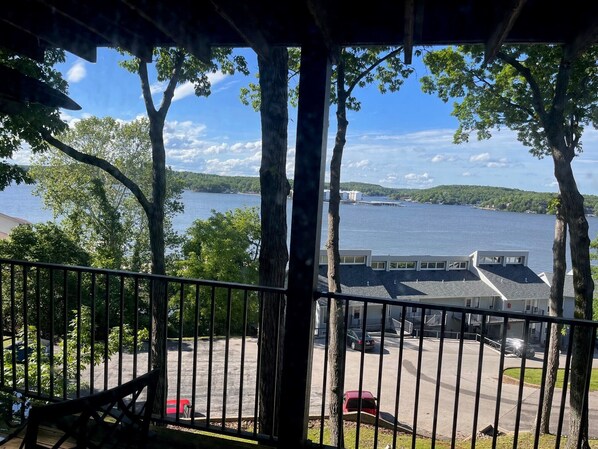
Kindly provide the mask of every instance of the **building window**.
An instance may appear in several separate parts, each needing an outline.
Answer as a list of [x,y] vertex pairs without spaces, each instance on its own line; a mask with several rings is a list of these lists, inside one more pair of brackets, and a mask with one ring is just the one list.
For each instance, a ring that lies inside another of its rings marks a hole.
[[465,306],[467,307],[471,307],[472,303],[472,299],[471,298],[467,298],[466,301]]
[[362,264],[362,265],[366,263],[366,257],[364,256],[341,256],[340,259],[340,263],[343,264]]
[[394,262],[390,262],[389,266],[391,270],[415,270],[416,266],[416,262],[411,261],[407,262],[400,261],[396,261]]
[[421,266],[420,266],[422,270],[444,270],[446,266],[445,262],[421,262]]
[[503,258],[502,256],[482,256],[479,260],[479,264],[502,264]]
[[467,269],[467,267],[468,263],[465,261],[451,261],[453,262],[449,262],[448,268],[450,269],[448,270],[456,270]]
[[507,257],[506,258],[506,264],[523,264],[524,260],[525,259],[521,256],[516,257],[514,256],[509,256]]
[[386,262],[382,261],[374,261],[373,263],[372,261],[371,268],[374,270],[385,270],[386,268]]

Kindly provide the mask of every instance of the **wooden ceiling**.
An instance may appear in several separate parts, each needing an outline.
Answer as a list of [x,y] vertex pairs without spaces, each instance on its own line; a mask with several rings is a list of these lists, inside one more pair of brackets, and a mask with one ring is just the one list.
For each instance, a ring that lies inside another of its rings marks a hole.
[[[502,43],[563,43],[573,40],[579,33],[594,27],[598,19],[598,0],[372,0],[351,4],[346,0],[180,0],[159,1],[139,0],[10,0],[0,5],[0,46],[11,52],[40,60],[46,48],[61,48],[91,62],[95,62],[97,47],[120,47],[149,63],[155,47],[181,47],[203,60],[209,59],[211,48],[220,46],[251,47],[259,54],[266,56],[270,45],[299,46],[308,41],[319,42],[332,49],[339,46],[404,45],[406,62],[410,64],[413,47],[459,43],[485,43],[487,58],[492,58]],[[596,42],[598,37],[592,33],[591,39]]]
[[137,0],[10,0],[0,5],[0,46],[20,54],[39,59],[44,49],[50,47],[62,48],[91,62],[96,62],[96,47],[120,47],[150,62],[153,48],[161,46],[179,46],[204,59],[209,57],[209,48],[216,46],[253,46],[259,53],[268,45],[298,46],[307,39],[319,39],[331,46],[394,45],[418,46],[457,43],[486,43],[490,49],[503,42],[565,42],[574,38],[579,30],[590,25],[598,15],[598,2],[591,0],[372,0],[354,5],[345,0],[179,0],[159,1]]

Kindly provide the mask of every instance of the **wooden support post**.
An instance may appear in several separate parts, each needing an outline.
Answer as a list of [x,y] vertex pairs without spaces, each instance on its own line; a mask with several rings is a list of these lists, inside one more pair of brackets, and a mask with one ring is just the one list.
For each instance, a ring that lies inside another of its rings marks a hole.
[[311,43],[302,47],[297,126],[297,132],[290,251],[283,362],[282,367],[281,397],[279,415],[279,446],[286,448],[301,448],[305,443],[308,424],[314,325],[314,291],[317,285],[320,243],[326,148],[331,70],[328,51],[323,44]]

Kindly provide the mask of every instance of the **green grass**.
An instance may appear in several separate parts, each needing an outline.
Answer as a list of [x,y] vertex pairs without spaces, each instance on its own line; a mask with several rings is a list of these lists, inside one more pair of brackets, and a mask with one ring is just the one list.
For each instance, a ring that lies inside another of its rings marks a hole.
[[[359,442],[359,449],[373,449],[375,432],[372,426],[362,425],[360,429]],[[356,433],[356,426],[352,423],[345,423],[345,449],[355,449]],[[380,429],[377,440],[377,448],[383,449],[388,445],[393,448],[393,431]],[[530,433],[519,433],[517,441],[517,449],[534,449],[534,435]],[[512,449],[514,441],[513,435],[502,435],[497,438],[496,449]],[[398,434],[396,441],[396,449],[412,448],[412,435]],[[555,435],[541,435],[538,446],[541,449],[554,448],[556,439]],[[492,449],[493,437],[482,436],[476,438],[476,448],[483,449]],[[417,436],[416,443],[416,449],[427,449],[432,447],[432,438]],[[309,429],[308,438],[314,442],[319,443],[320,439],[320,431],[319,426]],[[471,439],[455,441],[455,449],[470,449],[472,445]],[[434,447],[444,449],[452,447],[449,439],[436,439]],[[323,444],[330,444],[329,431],[325,428]],[[565,447],[567,438],[561,437],[561,447]],[[589,440],[592,445],[597,444],[598,440]]]
[[[526,368],[525,371],[524,382],[527,384],[540,386],[542,383],[542,368]],[[520,378],[520,368],[508,368],[503,371],[503,375],[518,382]],[[598,391],[598,368],[593,368],[590,383],[590,391]],[[556,388],[563,388],[564,370],[560,368],[557,373]]]

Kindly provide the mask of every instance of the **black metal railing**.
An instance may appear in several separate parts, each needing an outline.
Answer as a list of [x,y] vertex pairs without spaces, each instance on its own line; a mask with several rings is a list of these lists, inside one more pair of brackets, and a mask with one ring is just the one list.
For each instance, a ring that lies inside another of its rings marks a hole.
[[[227,283],[0,259],[0,327],[4,350],[0,363],[0,385],[3,391],[18,392],[27,400],[59,401],[114,387],[146,372],[152,368],[153,325],[151,318],[153,286],[158,279],[165,287],[168,321],[157,325],[165,326],[168,379],[166,413],[156,420],[217,433],[238,435],[260,441],[275,442],[274,430],[264,434],[258,421],[260,397],[259,381],[264,347],[260,338],[264,303],[272,298],[283,303],[285,290]],[[496,443],[502,433],[511,433],[516,441],[523,436],[538,442],[539,428],[536,419],[543,399],[547,362],[544,350],[551,326],[563,325],[561,364],[565,376],[553,399],[551,427],[557,442],[568,432],[570,390],[568,386],[574,335],[588,334],[585,377],[581,380],[589,390],[597,323],[521,313],[454,307],[394,300],[316,293],[317,327],[322,330],[314,338],[311,387],[309,439],[320,445],[329,444],[326,431],[329,424],[328,360],[329,316],[330,299],[335,298],[344,302],[344,327],[370,332],[376,341],[373,350],[343,348],[341,391],[371,392],[378,400],[375,414],[350,411],[337,417],[339,425],[349,426],[344,438],[348,446],[372,448],[414,446],[418,440],[429,439],[432,446],[440,439],[455,441],[468,437],[473,447],[481,431]],[[590,422],[598,422],[598,392],[587,395]],[[541,383],[537,388],[524,382],[524,373],[539,369]],[[511,345],[509,337],[519,337],[524,341],[519,349]],[[529,346],[535,351],[532,358],[518,357]],[[508,378],[504,376],[505,370],[519,369]],[[268,347],[268,353],[279,354],[279,348]],[[279,377],[275,374],[269,381],[276,383]]]
[[[327,324],[331,300],[338,299],[344,303],[344,327],[348,328],[354,310],[358,308],[365,324],[366,319],[386,323],[391,319],[392,327],[383,326],[370,334],[375,340],[374,350],[362,346],[357,351],[349,349],[349,340],[340,356],[345,371],[340,380],[340,391],[359,391],[359,397],[366,397],[368,392],[378,399],[375,415],[360,411],[362,406],[347,407],[344,398],[340,408],[344,410],[343,417],[338,418],[345,428],[345,444],[351,447],[378,448],[414,447],[418,440],[429,440],[432,448],[439,439],[454,441],[468,438],[473,448],[480,435],[493,440],[493,448],[501,434],[510,433],[516,442],[523,437],[533,442],[539,441],[540,430],[537,418],[546,393],[547,351],[550,327],[560,325],[564,330],[561,339],[560,369],[564,372],[564,379],[556,390],[551,409],[550,431],[555,437],[555,447],[559,447],[562,437],[568,435],[570,379],[572,360],[573,336],[577,333],[585,335],[589,343],[582,357],[586,367],[583,379],[585,391],[589,390],[592,365],[598,365],[596,340],[597,322],[552,318],[548,316],[457,307],[325,293],[321,293],[317,305],[318,326]],[[327,429],[330,425],[328,384],[330,380],[328,341],[329,328],[315,339],[311,400],[311,439],[321,445],[330,445]],[[420,316],[437,315],[436,320],[421,320],[408,332],[401,332],[408,317],[413,315],[415,307]],[[598,391],[585,396],[589,401],[589,422],[598,422]],[[539,373],[537,386],[523,380],[532,370]],[[590,428],[590,437],[597,438],[596,429]],[[594,367],[594,383],[598,374]]]
[[159,280],[165,287],[168,321],[157,325],[165,326],[167,353],[167,387],[165,413],[156,419],[164,422],[221,433],[240,435],[258,440],[274,440],[273,432],[263,435],[258,424],[259,378],[261,351],[259,332],[264,299],[283,301],[285,294],[283,289],[134,273],[0,259],[0,330],[3,343],[3,356],[0,360],[0,383],[3,391],[16,392],[29,400],[56,401],[79,397],[120,385],[152,369],[152,335],[156,334],[151,318],[153,281]]

